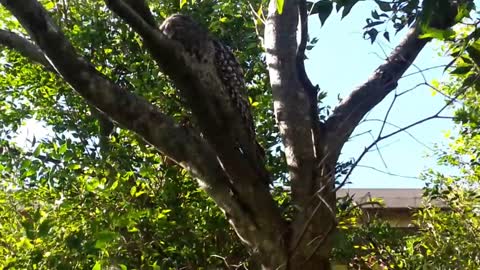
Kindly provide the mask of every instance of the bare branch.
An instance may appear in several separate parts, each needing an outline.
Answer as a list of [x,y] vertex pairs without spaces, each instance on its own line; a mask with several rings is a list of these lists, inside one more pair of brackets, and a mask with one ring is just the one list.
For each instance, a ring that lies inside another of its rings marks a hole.
[[327,121],[327,132],[329,132],[329,136],[332,140],[331,148],[338,152],[363,117],[389,93],[396,88],[398,81],[430,39],[418,39],[420,31],[418,28],[412,28],[406,37],[395,49],[386,62],[377,69],[367,82],[356,89],[334,110],[331,116]]
[[19,53],[23,56],[31,60],[32,61],[40,64],[50,71],[55,72],[55,70],[46,57],[40,48],[25,38],[13,32],[4,30],[0,30],[0,44]]
[[[217,203],[226,213],[229,219],[234,223],[239,234],[248,239],[254,239],[255,229],[258,221],[252,220],[252,214],[239,198],[238,193],[231,185],[228,178],[218,160],[216,154],[197,132],[187,127],[181,126],[175,123],[172,118],[165,115],[147,101],[116,85],[107,79],[90,64],[77,54],[73,47],[63,34],[55,25],[43,7],[36,0],[0,0],[1,4],[8,8],[27,30],[61,75],[73,88],[89,102],[124,127],[137,133],[161,152],[169,157],[201,179],[201,186]],[[269,213],[267,209],[269,218],[276,212]],[[278,223],[278,227],[284,223]]]
[[387,171],[381,170],[371,166],[363,165],[358,164],[357,167],[361,168],[365,168],[373,170],[387,175],[397,177],[411,179],[419,179],[419,177],[412,176],[402,175],[395,173],[394,173]]
[[417,70],[417,71],[406,74],[401,77],[401,79],[403,79],[407,77],[415,75],[419,73],[423,73],[423,72],[435,69],[441,68],[445,68],[447,66],[445,65],[436,65],[438,66],[433,66],[428,68],[420,69]]
[[[460,94],[460,93],[450,100],[441,108],[434,114],[428,117],[424,118],[404,127],[386,135],[377,137],[377,139],[368,146],[364,150],[356,160],[347,174],[339,185],[335,188],[334,192],[338,191],[341,188],[346,184],[349,177],[355,168],[366,154],[370,151],[370,149],[377,145],[381,141],[391,137],[401,132],[405,132],[406,130],[423,123],[433,119],[451,119],[451,117],[445,117],[440,115],[447,107],[451,105],[454,101]],[[460,92],[463,93],[463,91]]]
[[[426,148],[432,151],[433,151],[433,149],[421,141],[417,138],[410,132],[407,130],[403,130],[404,134],[405,133],[416,142]],[[389,121],[385,122],[384,121],[383,119],[366,119],[361,122],[379,122],[384,123],[397,129],[401,129],[403,128],[395,124],[388,122]]]

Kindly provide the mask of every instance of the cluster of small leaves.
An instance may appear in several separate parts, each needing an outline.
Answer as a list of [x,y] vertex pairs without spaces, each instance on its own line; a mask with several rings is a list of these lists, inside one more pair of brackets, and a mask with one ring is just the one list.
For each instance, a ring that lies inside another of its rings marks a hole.
[[480,31],[474,25],[479,22],[477,17],[473,22],[474,24],[457,29],[453,38],[446,43],[445,50],[453,59],[444,69],[452,75],[452,80],[442,85],[442,91],[449,95],[457,97],[461,102],[455,113],[455,121],[461,125],[461,132],[462,136],[459,140],[463,139],[469,142],[475,142],[475,137],[479,134],[480,122],[480,109],[477,105],[480,99],[479,93],[480,85]]
[[355,202],[354,197],[348,195],[344,197],[337,200],[337,209],[338,231],[335,235],[335,246],[333,250],[333,257],[336,262],[349,265],[353,269],[380,269],[385,266],[391,266],[393,259],[391,256],[392,247],[396,247],[401,245],[405,232],[392,228],[388,223],[377,216],[377,211],[382,211],[383,207],[382,201],[374,198],[361,204]]
[[462,177],[447,177],[436,173],[425,193],[427,199],[425,208],[417,212],[415,216],[415,224],[420,230],[419,236],[409,239],[408,256],[405,260],[411,264],[423,265],[429,267],[442,266],[446,269],[478,269],[480,265],[480,193],[478,189],[478,174],[475,175],[475,183],[467,184]]
[[[409,26],[415,21],[419,8],[419,1],[409,1],[405,0],[397,1],[385,1],[375,0],[379,10],[372,11],[371,18],[367,18],[365,28],[364,37],[368,37],[372,43],[374,42],[379,32],[380,32],[376,27],[389,22],[393,23],[394,29],[398,32],[408,25]],[[309,15],[317,15],[319,18],[322,25],[323,25],[333,10],[334,4],[337,12],[342,11],[342,18],[346,17],[351,11],[354,6],[361,1],[357,0],[321,0],[314,2],[308,2]],[[389,31],[387,29],[382,30],[384,38],[389,41],[390,39]]]
[[[111,159],[106,162],[89,158],[82,154],[80,148],[71,159],[72,148],[60,147],[54,156],[46,154],[51,150],[47,143],[41,143],[37,158],[14,148],[3,153],[18,164],[17,168],[8,168],[4,162],[2,187],[0,191],[1,224],[0,233],[3,245],[0,251],[1,267],[63,269],[77,269],[115,266],[123,269],[138,268],[166,269],[170,267],[177,268],[194,263],[193,267],[221,264],[209,256],[218,252],[222,254],[236,254],[232,249],[222,250],[234,235],[226,229],[227,225],[222,215],[197,187],[193,180],[177,169],[166,168],[154,153],[130,156],[131,168],[127,171],[127,162]],[[46,166],[36,160],[45,156],[58,159],[59,163]],[[152,168],[146,164],[160,164]]]
[[[411,26],[414,22],[420,9],[419,2],[418,0],[412,1],[383,1],[377,0],[375,1],[378,6],[378,10],[373,10],[371,13],[371,18],[367,18],[366,21],[364,37],[369,39],[373,43],[376,39],[379,33],[383,31],[383,37],[388,41],[390,41],[390,32],[389,32],[386,24],[391,22],[396,34],[407,26]],[[385,29],[379,31],[377,27],[385,24]]]
[[[383,36],[388,42],[390,39],[390,33],[386,24],[391,23],[396,34],[406,27],[410,27],[416,22],[422,30],[422,38],[434,38],[444,40],[452,37],[454,32],[449,27],[455,23],[460,21],[470,15],[470,11],[474,8],[473,1],[464,1],[460,3],[458,7],[452,7],[452,2],[448,0],[438,0],[412,1],[408,0],[392,1],[384,1],[376,0],[379,9],[372,11],[371,18],[367,18],[365,28],[364,37],[368,38],[373,44],[379,33],[383,31]],[[381,30],[377,29],[380,25],[385,25],[385,29]]]

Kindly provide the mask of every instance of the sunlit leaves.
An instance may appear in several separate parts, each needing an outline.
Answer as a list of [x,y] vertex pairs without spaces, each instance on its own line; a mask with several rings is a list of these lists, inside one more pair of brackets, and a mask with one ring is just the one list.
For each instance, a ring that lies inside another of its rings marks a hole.
[[284,0],[275,0],[276,2],[277,12],[280,14],[284,13],[283,12],[284,4]]
[[189,0],[180,0],[180,8],[182,8],[188,1]]
[[444,40],[449,39],[455,36],[455,31],[451,29],[444,29],[446,30],[433,28],[427,27],[422,28],[423,31],[419,38],[434,38],[440,40]]
[[101,270],[102,268],[101,269],[102,265],[101,262],[97,261],[93,267],[92,266],[92,270]]

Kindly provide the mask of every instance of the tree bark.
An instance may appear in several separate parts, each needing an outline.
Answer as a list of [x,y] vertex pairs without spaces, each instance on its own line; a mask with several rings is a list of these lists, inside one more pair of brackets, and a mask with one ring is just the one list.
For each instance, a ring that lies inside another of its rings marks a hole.
[[[189,98],[202,100],[201,104],[189,104],[189,108],[197,117],[202,130],[180,125],[144,99],[113,83],[76,52],[74,48],[36,0],[0,0],[1,4],[11,11],[28,32],[34,43],[12,32],[0,30],[0,44],[17,51],[32,61],[44,66],[46,70],[57,73],[93,106],[123,127],[135,132],[160,151],[197,177],[201,186],[221,208],[243,242],[250,247],[264,269],[330,269],[331,237],[335,229],[335,166],[343,145],[364,116],[397,86],[397,82],[429,40],[418,38],[420,31],[416,28],[412,29],[383,65],[378,68],[366,83],[359,87],[333,111],[332,116],[323,124],[318,120],[316,100],[311,93],[312,86],[305,83],[305,72],[301,70],[305,43],[299,47],[297,43],[297,28],[300,16],[305,31],[305,1],[285,0],[282,14],[278,14],[277,0],[270,1],[265,32],[266,59],[273,93],[275,116],[284,145],[292,192],[292,204],[296,210],[291,220],[287,223],[261,178],[232,146],[232,137],[226,130],[232,130],[239,120],[237,113],[216,89],[222,86],[212,62],[201,63],[188,55],[182,45],[165,37],[156,27],[157,23],[144,1],[120,0],[105,0],[110,9],[134,29],[143,39],[145,46],[164,73],[170,77],[178,89]],[[306,38],[306,32],[302,32],[302,38]]]

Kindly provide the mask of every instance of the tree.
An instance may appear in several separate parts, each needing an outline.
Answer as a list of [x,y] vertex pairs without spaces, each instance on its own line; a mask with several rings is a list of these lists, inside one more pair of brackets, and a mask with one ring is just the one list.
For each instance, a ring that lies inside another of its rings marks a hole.
[[[155,4],[155,17],[144,1],[105,0],[106,6],[117,15],[113,18],[98,1],[91,2],[97,9],[90,9],[88,16],[81,12],[89,9],[80,2],[45,2],[44,7],[37,0],[0,0],[1,4],[17,19],[4,14],[4,21],[13,31],[0,31],[0,42],[53,74],[59,75],[92,107],[91,114],[99,119],[100,140],[110,134],[111,121],[136,134],[168,159],[173,161],[196,178],[200,186],[218,205],[241,240],[250,250],[263,269],[329,269],[333,233],[336,227],[335,192],[341,185],[335,186],[337,161],[343,146],[364,116],[397,86],[397,82],[427,43],[434,37],[443,36],[472,9],[472,1],[424,1],[419,8],[418,1],[377,2],[381,11],[390,12],[397,31],[406,26],[411,27],[405,38],[369,79],[333,110],[327,119],[321,121],[319,115],[319,91],[309,80],[303,64],[308,40],[307,15],[317,14],[323,22],[331,11],[334,3],[327,1],[311,3],[304,1],[270,1],[265,23],[265,65],[261,65],[263,53],[254,44],[252,51],[257,54],[242,60],[247,69],[247,82],[258,87],[266,87],[264,69],[268,71],[274,110],[270,113],[265,106],[261,115],[266,125],[259,125],[259,133],[271,123],[267,116],[273,113],[279,133],[271,128],[261,136],[268,147],[278,144],[281,137],[284,156],[267,158],[267,166],[274,164],[272,174],[276,180],[289,174],[285,186],[290,186],[289,209],[283,213],[266,183],[270,180],[254,168],[264,164],[251,165],[248,160],[255,160],[251,153],[239,151],[232,135],[242,121],[221,90],[225,87],[217,74],[214,62],[193,57],[183,45],[158,31],[157,19],[174,11],[172,3]],[[78,101],[79,97],[69,93],[65,84],[47,76],[39,84],[47,86],[36,92],[44,99],[30,99],[31,105],[42,100],[43,116],[49,111],[85,111]],[[59,149],[54,143],[52,153],[62,158],[60,162],[55,158],[47,161],[62,167],[88,172],[96,181],[93,188],[103,185],[117,185],[114,167],[104,176],[94,170],[96,162],[109,156],[108,142],[100,141],[101,153],[92,152],[94,163],[70,165],[63,155],[75,146],[75,140],[66,139]],[[16,90],[32,89],[39,81],[22,82],[14,79],[17,69],[8,67],[10,97],[6,102],[14,108],[25,100],[13,100]],[[34,168],[42,168],[40,160],[53,157],[33,152],[36,162],[19,167],[21,177],[29,179],[19,185],[24,188],[30,184],[36,186],[33,175],[40,176]],[[55,126],[58,133],[73,130],[78,139],[91,138],[79,118],[72,117],[70,122]],[[173,102],[152,90],[166,88],[165,76],[169,78],[185,102]],[[386,21],[379,20],[390,15],[375,13],[371,15],[376,21],[368,21],[366,34],[374,41],[378,32],[374,27]],[[229,14],[233,21],[241,16],[233,11],[244,12],[250,8],[249,3],[228,3]],[[215,1],[205,1],[197,5],[205,15],[219,8],[224,13],[226,8]],[[343,7],[343,16],[347,15],[357,1],[335,1],[337,10]],[[79,182],[55,178],[51,186],[64,188]],[[159,162],[153,150],[143,145],[143,150],[152,162]],[[140,173],[145,164],[133,159],[132,170]],[[148,70],[133,83],[135,67]],[[17,125],[18,113],[8,118],[11,127]],[[80,38],[80,32],[92,39],[90,45]],[[144,63],[153,60],[162,73]],[[137,195],[139,184],[130,187],[130,194]],[[121,61],[130,62],[135,57],[136,66],[121,65]],[[301,42],[297,44],[297,25],[300,25]],[[17,151],[6,146],[5,151],[13,156]],[[264,12],[259,9],[257,23],[261,22]],[[111,38],[115,45],[108,49],[109,42],[103,35]],[[32,78],[39,69],[29,66]],[[71,151],[72,155],[83,155],[82,151]],[[152,190],[153,194],[161,194],[160,188]],[[123,140],[117,133],[112,140]],[[93,185],[89,179],[83,179],[87,185]],[[86,141],[85,147],[97,143]],[[19,28],[16,19],[28,34]],[[124,140],[122,147],[131,147]],[[160,95],[159,102],[152,100]],[[11,54],[12,60],[20,61]]]

